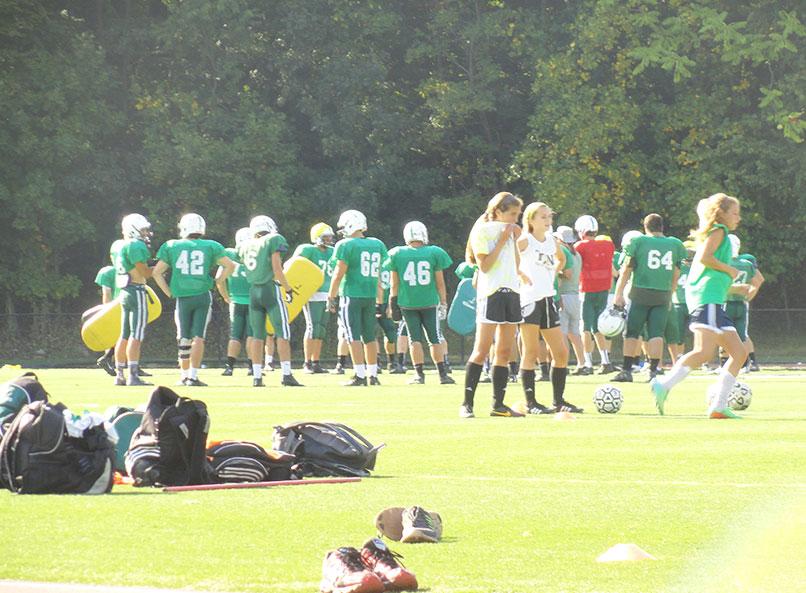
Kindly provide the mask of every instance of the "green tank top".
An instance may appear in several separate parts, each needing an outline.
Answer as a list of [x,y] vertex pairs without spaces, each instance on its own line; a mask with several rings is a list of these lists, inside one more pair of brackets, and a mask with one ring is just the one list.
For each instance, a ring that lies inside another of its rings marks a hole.
[[[725,304],[728,290],[733,280],[727,273],[703,266],[696,258],[692,265],[688,276],[686,288],[686,302],[691,312],[707,304]],[[717,224],[709,231],[708,235],[719,230],[723,231],[723,239],[713,255],[721,262],[729,264],[731,260],[731,246],[728,237],[728,229],[724,225]]]

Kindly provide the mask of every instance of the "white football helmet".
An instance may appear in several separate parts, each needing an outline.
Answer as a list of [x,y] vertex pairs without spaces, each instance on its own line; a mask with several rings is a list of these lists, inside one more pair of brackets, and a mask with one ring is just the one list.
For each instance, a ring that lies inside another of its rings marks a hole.
[[596,233],[598,230],[598,221],[592,215],[584,215],[575,220],[574,228],[580,237],[583,238],[586,233]]
[[263,215],[259,215],[251,219],[249,229],[252,236],[255,236],[259,233],[277,234],[278,230],[276,224],[269,216]]
[[621,334],[624,330],[626,326],[626,322],[627,314],[625,310],[611,306],[605,309],[599,316],[597,322],[598,331],[608,338],[612,338]]
[[729,234],[728,238],[730,242],[732,253],[732,258],[737,258],[740,252],[741,246],[741,241],[737,235],[733,234]]
[[243,227],[238,230],[235,235],[235,239],[236,247],[240,247],[240,246],[251,238],[252,238],[252,234],[249,227]]
[[358,231],[367,231],[367,221],[365,215],[361,212],[357,210],[347,210],[340,215],[337,225],[340,233],[344,236],[349,236]]
[[626,248],[632,241],[639,237],[640,237],[644,234],[637,230],[630,230],[625,233],[622,237],[621,242],[621,246],[622,250]]
[[411,221],[404,226],[403,233],[404,240],[408,244],[415,241],[419,241],[424,244],[428,244],[428,234],[427,227],[421,221]]
[[180,238],[188,238],[190,235],[195,234],[204,235],[206,230],[206,223],[204,219],[201,215],[194,213],[189,213],[182,216],[178,224]]
[[150,242],[151,224],[142,214],[133,213],[125,216],[121,222],[122,233],[125,238],[141,239],[148,243]]

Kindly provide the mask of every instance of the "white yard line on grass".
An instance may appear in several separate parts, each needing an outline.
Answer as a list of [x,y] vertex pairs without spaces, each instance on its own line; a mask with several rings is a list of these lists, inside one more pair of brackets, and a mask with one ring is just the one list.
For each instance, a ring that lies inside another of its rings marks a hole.
[[411,480],[421,479],[430,480],[473,481],[494,481],[509,482],[514,481],[529,482],[596,485],[601,484],[626,484],[654,486],[712,487],[741,488],[783,488],[806,489],[806,483],[763,483],[706,482],[700,481],[666,480],[644,480],[590,479],[558,478],[530,477],[512,477],[437,475],[401,475],[401,477]]

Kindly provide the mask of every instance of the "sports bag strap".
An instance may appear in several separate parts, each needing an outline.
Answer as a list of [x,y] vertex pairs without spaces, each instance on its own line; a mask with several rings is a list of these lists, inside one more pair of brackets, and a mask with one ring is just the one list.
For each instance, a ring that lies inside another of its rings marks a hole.
[[356,441],[364,445],[364,447],[372,451],[377,451],[386,446],[384,442],[377,446],[374,446],[362,435],[347,425],[340,423],[326,423],[326,425],[338,428],[346,433],[346,436],[351,437]]

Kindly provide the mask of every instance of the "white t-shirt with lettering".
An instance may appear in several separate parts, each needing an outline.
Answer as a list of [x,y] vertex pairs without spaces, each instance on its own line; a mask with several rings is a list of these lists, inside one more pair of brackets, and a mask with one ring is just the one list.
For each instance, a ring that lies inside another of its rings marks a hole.
[[[477,293],[480,298],[487,297],[502,288],[506,288],[519,292],[520,284],[517,271],[516,247],[515,238],[511,237],[502,248],[493,266],[485,273],[479,269],[477,283]],[[476,255],[486,255],[493,251],[503,230],[508,223],[492,221],[476,224],[471,232],[470,239],[471,248]]]
[[522,307],[547,297],[556,295],[555,284],[557,253],[556,240],[550,233],[546,233],[544,240],[539,242],[531,233],[524,232],[521,238],[526,237],[527,243],[525,249],[520,252],[520,271],[531,280],[531,284],[522,284],[520,290]]

